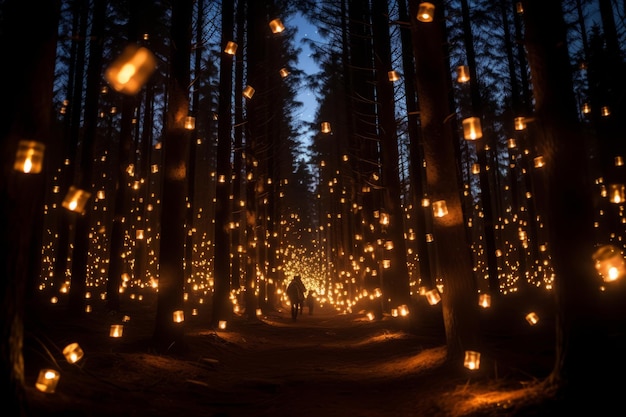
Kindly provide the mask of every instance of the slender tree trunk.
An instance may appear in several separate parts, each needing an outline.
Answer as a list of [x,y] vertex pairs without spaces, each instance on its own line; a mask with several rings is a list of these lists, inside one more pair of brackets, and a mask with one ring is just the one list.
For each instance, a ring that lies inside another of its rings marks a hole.
[[183,297],[185,282],[183,259],[186,234],[185,223],[188,186],[190,135],[184,127],[184,122],[189,110],[188,88],[190,83],[191,24],[193,8],[193,0],[181,0],[172,3],[171,40],[171,55],[168,88],[168,107],[164,138],[164,160],[161,238],[158,302],[154,338],[157,349],[178,351],[185,350],[183,323],[176,323],[173,319],[174,311],[183,310]]
[[411,0],[410,5],[410,12],[413,31],[413,42],[416,61],[416,82],[419,101],[421,126],[424,140],[424,151],[426,167],[427,190],[432,201],[444,200],[448,210],[447,216],[434,219],[433,232],[444,288],[442,296],[443,304],[443,315],[449,360],[457,362],[463,357],[465,350],[476,350],[478,346],[478,308],[476,283],[473,275],[471,253],[465,226],[462,206],[460,173],[455,163],[456,159],[454,141],[458,140],[453,130],[449,116],[452,112],[448,98],[451,92],[451,83],[446,66],[444,51],[445,42],[443,1],[435,1],[436,12],[434,21],[429,23],[416,21],[418,0]]
[[60,6],[60,1],[41,0],[32,2],[6,1],[2,4],[3,29],[0,35],[0,52],[3,57],[10,57],[16,62],[6,62],[0,70],[3,82],[0,86],[2,101],[0,105],[0,153],[3,173],[0,177],[0,241],[2,249],[0,253],[0,269],[3,278],[0,285],[0,303],[3,312],[1,324],[0,361],[2,389],[5,394],[5,407],[12,416],[27,416],[24,386],[25,379],[23,351],[25,308],[25,291],[34,291],[34,286],[29,287],[34,269],[38,275],[41,269],[35,269],[41,254],[41,232],[39,228],[43,222],[44,171],[28,174],[13,170],[19,140],[30,140],[39,142],[48,147],[53,143],[53,115],[52,98],[58,22]]
[[398,307],[410,304],[409,274],[407,263],[407,251],[404,233],[404,214],[401,198],[402,192],[400,183],[398,142],[395,115],[395,101],[393,84],[388,78],[388,73],[391,69],[391,53],[388,12],[386,0],[373,0],[372,5],[372,23],[376,76],[376,84],[380,146],[381,150],[382,182],[384,189],[383,206],[389,214],[389,222],[384,228],[383,239],[393,241],[393,248],[385,248],[385,258],[391,259],[390,267],[385,270],[385,284],[387,291],[385,295],[391,302],[391,307]]
[[222,2],[222,30],[219,95],[218,116],[217,174],[216,197],[215,232],[214,285],[211,325],[216,326],[220,320],[229,320],[232,314],[232,306],[229,301],[231,287],[230,272],[230,242],[229,227],[230,215],[232,210],[230,197],[231,185],[232,119],[231,117],[232,109],[233,56],[228,54],[223,51],[228,41],[233,40],[234,22],[234,2]]
[[[98,107],[103,61],[103,37],[107,0],[95,0],[93,5],[91,39],[89,50],[89,59],[87,71],[85,106],[84,115],[83,134],[80,146],[80,153],[75,182],[77,188],[92,193],[94,146],[97,134]],[[68,309],[72,315],[84,315],[86,286],[88,269],[89,241],[89,235],[92,215],[91,210],[93,203],[93,197],[89,198],[85,207],[84,214],[70,213],[75,221],[75,235],[72,262],[71,283]]]
[[[613,382],[623,375],[626,362],[623,358],[624,340],[614,337],[618,328],[624,329],[624,308],[616,300],[618,293],[604,295],[600,290],[602,283],[595,270],[592,255],[594,251],[593,210],[593,178],[590,173],[587,147],[579,125],[572,81],[561,2],[545,2],[537,0],[526,0],[523,5],[526,31],[525,44],[528,54],[536,106],[535,117],[541,137],[538,142],[545,161],[550,231],[550,245],[556,277],[554,284],[557,302],[557,337],[555,366],[550,380],[559,384],[572,408],[591,409],[598,415],[611,415],[619,406],[621,388]],[[616,291],[620,287],[609,287],[608,291]]]

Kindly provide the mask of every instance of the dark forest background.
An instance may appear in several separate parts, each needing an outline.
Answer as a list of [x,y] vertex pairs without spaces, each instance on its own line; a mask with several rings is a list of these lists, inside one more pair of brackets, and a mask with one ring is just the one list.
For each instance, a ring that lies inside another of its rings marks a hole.
[[[550,381],[573,392],[615,389],[603,382],[589,387],[588,376],[600,381],[619,356],[625,315],[623,274],[626,125],[625,3],[611,0],[515,1],[339,1],[273,0],[207,1],[4,0],[0,2],[1,88],[0,131],[3,172],[1,183],[2,285],[2,380],[18,408],[23,398],[23,333],[39,304],[59,303],[76,317],[97,310],[114,311],[156,293],[154,348],[182,347],[184,330],[171,319],[175,311],[210,310],[209,328],[237,313],[256,321],[258,312],[278,307],[288,278],[298,273],[320,301],[344,312],[368,310],[377,318],[409,312],[412,329],[421,327],[419,312],[437,305],[446,332],[448,360],[455,361],[480,342],[479,308],[506,304],[510,296],[534,306],[548,292],[556,302],[557,333],[556,362]],[[130,46],[147,48],[156,65],[137,93],[116,89],[106,74]],[[310,74],[298,66],[297,19],[305,19],[317,27],[323,41],[308,41],[320,73]],[[299,89],[311,89],[319,100],[315,124],[296,119],[301,104],[294,99]],[[21,148],[45,148],[41,172],[24,172],[15,160]],[[422,6],[435,6],[433,19],[420,19]],[[84,204],[73,211],[70,201],[75,192]],[[604,272],[605,263],[614,261],[612,276]],[[271,23],[284,23],[284,30],[274,33]],[[229,41],[237,45],[234,55],[225,51]]]

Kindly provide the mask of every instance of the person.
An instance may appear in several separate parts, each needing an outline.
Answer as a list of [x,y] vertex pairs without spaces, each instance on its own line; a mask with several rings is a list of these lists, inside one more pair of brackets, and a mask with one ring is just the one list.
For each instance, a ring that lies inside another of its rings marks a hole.
[[291,304],[291,318],[295,321],[299,312],[301,315],[302,306],[304,299],[304,294],[306,289],[299,275],[295,275],[288,285],[287,290],[287,295]]
[[313,313],[315,302],[314,295],[313,297],[313,293],[310,289],[308,292],[306,302],[307,300],[308,311],[309,315],[312,315]]

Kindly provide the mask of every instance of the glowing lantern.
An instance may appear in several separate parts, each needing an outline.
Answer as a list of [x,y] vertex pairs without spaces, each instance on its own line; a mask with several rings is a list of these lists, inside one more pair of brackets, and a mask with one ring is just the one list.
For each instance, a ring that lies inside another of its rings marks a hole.
[[256,315],[258,316],[262,316],[263,312],[262,314],[262,310],[261,308],[257,308],[256,311]]
[[41,172],[43,161],[45,146],[44,144],[36,141],[26,140],[20,140],[18,143],[18,148],[16,154],[14,165],[14,170],[25,173],[29,173],[36,174]]
[[425,296],[430,305],[435,305],[441,301],[441,297],[437,289],[433,288],[425,293]]
[[509,149],[513,149],[516,148],[516,142],[514,138],[509,138],[507,141],[507,146]]
[[109,84],[117,91],[125,94],[132,95],[136,94],[142,87],[152,74],[156,67],[156,60],[151,51],[144,47],[140,47],[136,45],[128,45],[122,53],[109,67],[105,73],[105,77]]
[[122,337],[123,331],[123,325],[117,324],[115,324],[110,326],[110,331],[109,336],[113,338],[118,338]]
[[185,119],[184,124],[184,128],[187,130],[191,130],[195,129],[195,117],[191,116],[187,116]]
[[624,165],[624,161],[622,156],[617,156],[614,158],[614,162],[615,166],[622,166]]
[[62,206],[71,211],[79,213],[83,213],[86,203],[90,197],[91,193],[85,191],[77,188],[71,185],[62,203]]
[[539,168],[543,167],[545,163],[544,160],[543,156],[538,156],[534,158],[533,163],[534,161],[534,166],[535,168]]
[[42,369],[40,371],[35,385],[38,390],[45,393],[54,393],[58,384],[60,378],[60,374],[58,371],[51,369]]
[[283,32],[285,28],[282,22],[279,18],[276,18],[269,22],[269,25],[273,33],[278,33]]
[[465,367],[471,370],[475,370],[479,369],[480,363],[480,352],[470,350],[466,350],[468,351],[465,351],[464,366]]
[[224,50],[225,53],[231,55],[235,55],[237,50],[238,44],[232,41],[228,41],[226,46]]
[[281,68],[280,71],[279,71],[282,78],[286,78],[289,74],[289,71],[285,68]]
[[72,343],[68,345],[63,349],[63,354],[69,363],[76,363],[84,356],[84,352],[78,343]]
[[464,83],[469,81],[470,80],[469,69],[467,66],[463,65],[457,67],[457,81],[460,83]]
[[137,229],[136,232],[136,238],[137,240],[141,240],[144,239],[144,230],[142,229]]
[[480,164],[478,163],[474,163],[471,170],[472,174],[479,174],[480,172]]
[[440,218],[445,216],[449,213],[448,212],[447,206],[445,200],[440,200],[432,202],[433,214],[434,216]]
[[331,126],[330,122],[321,122],[321,132],[324,133],[330,133],[331,131]]
[[609,193],[610,201],[613,203],[618,204],[624,202],[626,198],[626,190],[624,184],[610,184],[609,187]]
[[602,277],[605,282],[609,282],[614,281],[623,276],[626,271],[626,263],[622,252],[616,247],[612,245],[604,245],[596,250],[593,255],[593,259],[595,263],[595,268]]
[[589,114],[591,111],[591,105],[590,107],[589,103],[584,103],[582,107],[582,113],[585,114]]
[[484,308],[489,308],[491,305],[491,298],[490,294],[483,293],[479,295],[479,300],[478,302],[479,306],[483,307]]
[[218,325],[219,329],[223,330],[226,329],[227,323],[225,320],[220,320],[218,323]]
[[394,82],[399,80],[400,78],[399,74],[394,70],[390,71],[388,71],[388,78],[390,82]]
[[530,325],[534,325],[538,323],[539,319],[539,316],[534,312],[530,312],[525,316],[526,320]]
[[516,11],[518,14],[522,14],[524,11],[522,2],[517,2],[516,5]]
[[462,123],[463,127],[463,132],[465,140],[474,140],[482,138],[482,131],[480,119],[477,117],[470,117],[465,119],[464,119]]
[[374,313],[370,312],[368,312],[367,315],[366,315],[369,320],[372,321],[376,318],[375,317]]
[[176,323],[182,323],[184,320],[184,312],[181,310],[177,310],[173,312],[173,321]]
[[516,117],[514,120],[514,126],[515,130],[519,131],[524,130],[526,129],[527,125],[524,117]]
[[399,315],[405,317],[409,315],[409,310],[407,305],[403,304],[398,307]]
[[425,236],[425,240],[427,243],[431,243],[434,242],[434,237],[431,233],[427,233]]
[[252,87],[248,85],[244,88],[244,89],[242,93],[245,98],[250,99],[252,98],[255,92],[255,89]]
[[605,117],[609,116],[611,114],[608,106],[603,106],[601,109],[601,115]]
[[428,2],[422,2],[419,6],[417,15],[417,19],[422,22],[432,22],[434,17],[435,7],[432,3]]
[[396,308],[392,308],[391,311],[391,316],[394,317],[398,317],[398,309]]

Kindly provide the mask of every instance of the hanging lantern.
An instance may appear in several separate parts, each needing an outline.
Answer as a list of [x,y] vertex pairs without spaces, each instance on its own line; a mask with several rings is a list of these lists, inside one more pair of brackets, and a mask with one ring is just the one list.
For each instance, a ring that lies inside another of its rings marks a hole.
[[601,109],[601,114],[603,117],[607,117],[611,114],[608,106],[603,106]]
[[38,390],[45,393],[54,393],[58,384],[60,377],[60,373],[53,369],[42,369],[39,373],[35,385]]
[[585,114],[589,114],[591,111],[591,105],[590,107],[589,103],[583,103],[582,108],[582,113]]
[[390,71],[388,71],[388,78],[390,82],[394,82],[399,80],[400,78],[399,74],[394,70]]
[[626,197],[626,190],[624,184],[609,184],[609,195],[611,203],[619,204],[625,201]]
[[480,119],[477,117],[471,117],[463,120],[462,125],[463,123],[463,128],[464,138],[467,140],[474,140],[482,138],[482,132]]
[[514,126],[515,130],[520,131],[525,130],[527,126],[526,123],[526,122],[524,117],[515,117],[514,120]]
[[324,133],[330,133],[331,131],[331,126],[330,122],[321,122],[321,132]]
[[71,211],[79,213],[83,213],[86,203],[90,197],[90,193],[72,186],[71,185],[62,203],[62,206]]
[[468,82],[470,79],[469,71],[469,67],[464,65],[462,65],[457,67],[457,82],[462,83]]
[[626,271],[626,262],[622,253],[618,248],[612,245],[604,245],[596,250],[592,257],[595,263],[595,267],[605,282],[612,282],[622,277]]
[[543,156],[538,156],[533,159],[534,165],[535,168],[539,168],[543,167],[545,163],[544,160]]
[[63,349],[63,354],[69,363],[76,363],[84,356],[84,352],[78,343],[72,343],[68,345]]
[[513,138],[509,138],[507,141],[507,147],[510,149],[512,149],[516,148],[516,140]]
[[441,297],[437,289],[433,288],[425,293],[425,296],[430,305],[435,305],[441,301]]
[[218,322],[218,326],[220,330],[222,330],[226,329],[227,325],[227,321],[225,320],[221,320]]
[[282,78],[286,78],[289,74],[289,71],[285,68],[281,68],[280,71],[279,71]]
[[534,312],[529,312],[525,317],[526,321],[531,325],[533,325],[537,324],[539,320],[539,316]]
[[282,22],[279,18],[276,18],[269,22],[269,25],[273,33],[278,33],[283,32],[285,28]]
[[479,293],[479,300],[478,302],[479,306],[483,307],[484,308],[489,308],[491,305],[491,298],[490,294],[485,293],[481,293],[480,295]]
[[177,310],[173,312],[173,321],[176,323],[180,323],[184,322],[184,314],[183,310]]
[[235,55],[237,50],[238,44],[232,41],[228,41],[226,46],[224,50],[225,53],[231,55]]
[[124,50],[120,56],[109,66],[105,73],[105,77],[109,84],[117,91],[129,95],[134,95],[141,89],[156,68],[156,60],[151,51],[144,47],[140,47],[136,45],[129,45]]
[[479,174],[480,172],[480,164],[478,163],[474,163],[472,166],[471,170],[472,174]]
[[242,95],[243,93],[243,95],[245,98],[250,99],[252,98],[255,92],[255,89],[252,87],[248,85],[244,88]]
[[141,240],[144,239],[144,230],[142,229],[137,229],[136,232],[136,238],[137,240]]
[[109,336],[113,338],[118,338],[122,337],[123,331],[123,325],[117,324],[115,324],[110,326],[110,331]]
[[434,17],[435,7],[432,3],[428,2],[423,2],[419,4],[417,16],[417,20],[424,22],[432,22]]
[[614,158],[614,162],[615,166],[622,166],[624,165],[624,161],[622,156],[617,156]]
[[41,172],[43,161],[45,146],[44,144],[36,141],[26,140],[19,140],[14,165],[14,170],[25,173],[29,173],[36,174]]
[[432,203],[434,217],[436,217],[440,218],[445,216],[449,213],[448,212],[447,206],[445,200],[439,200]]
[[516,3],[516,12],[519,14],[523,14],[524,11],[523,4],[521,1]]
[[409,309],[407,305],[405,304],[401,305],[397,309],[400,316],[405,317],[409,315]]
[[480,352],[470,350],[466,350],[468,351],[465,351],[464,366],[465,367],[471,370],[475,370],[479,369],[480,363]]
[[262,316],[263,312],[262,314],[262,310],[261,308],[257,308],[256,311],[256,316]]
[[195,117],[191,116],[187,116],[185,119],[184,124],[184,128],[187,130],[194,130],[195,128]]
[[398,317],[398,309],[396,308],[392,308],[391,311],[391,316],[394,317]]

